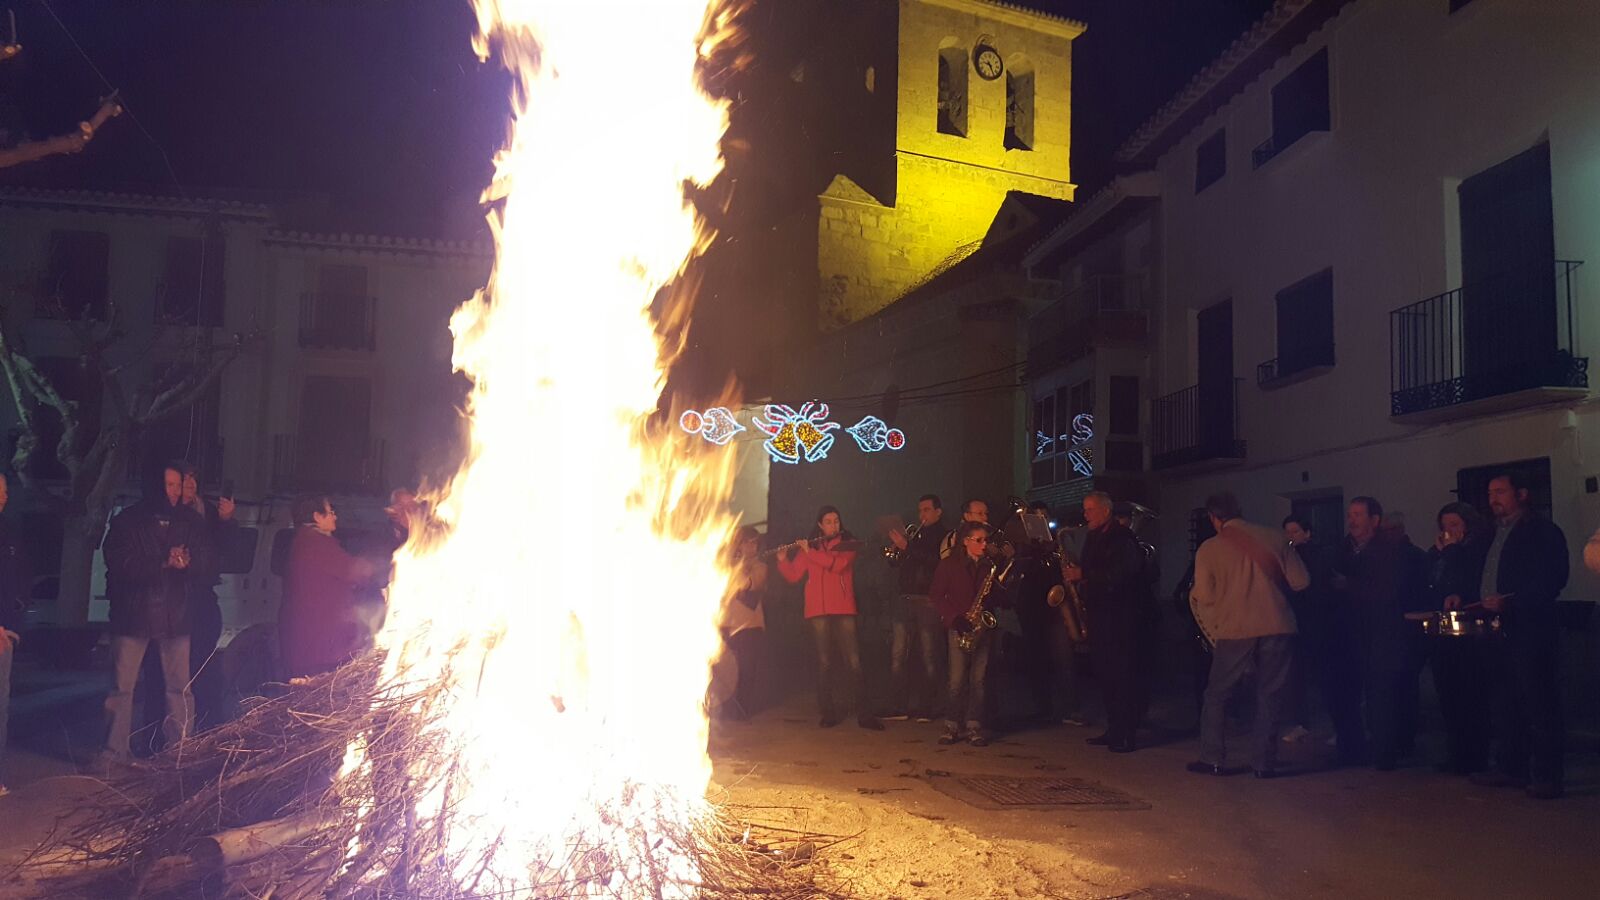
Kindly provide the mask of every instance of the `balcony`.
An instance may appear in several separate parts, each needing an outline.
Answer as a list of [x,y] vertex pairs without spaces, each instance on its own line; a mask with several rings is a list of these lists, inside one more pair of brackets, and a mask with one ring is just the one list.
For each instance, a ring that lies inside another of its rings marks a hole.
[[1553,265],[1512,272],[1420,301],[1390,312],[1391,374],[1391,417],[1408,422],[1437,422],[1545,404],[1576,401],[1588,397],[1587,357],[1579,356],[1574,327],[1574,274],[1581,261],[1557,260]]
[[273,436],[272,490],[277,493],[301,493],[320,492],[349,495],[377,495],[388,489],[385,477],[386,442],[379,440],[368,441],[359,452],[351,452],[347,449],[330,445],[322,448],[304,447],[297,434],[279,434]]
[[1240,379],[1235,378],[1228,389],[1203,391],[1199,384],[1156,399],[1152,402],[1152,470],[1169,470],[1183,468],[1201,468],[1238,462],[1246,457],[1246,443],[1239,435],[1238,406],[1238,384]]
[[324,350],[373,351],[376,345],[376,298],[317,294],[308,292],[301,295],[299,326],[299,344],[302,348]]
[[1331,370],[1335,364],[1334,346],[1330,343],[1324,347],[1292,357],[1279,356],[1257,365],[1257,385],[1264,390],[1271,390],[1295,384]]
[[1030,341],[1027,370],[1031,377],[1071,363],[1085,356],[1099,343],[1142,344],[1147,334],[1145,277],[1142,273],[1093,275],[1082,283],[1065,291],[1057,301],[1032,318],[1027,325]]

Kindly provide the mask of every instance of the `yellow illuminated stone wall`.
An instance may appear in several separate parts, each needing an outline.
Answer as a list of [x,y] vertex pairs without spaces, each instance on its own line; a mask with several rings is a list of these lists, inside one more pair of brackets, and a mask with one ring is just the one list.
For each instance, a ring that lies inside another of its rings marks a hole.
[[[899,0],[895,197],[877,199],[841,175],[820,196],[818,253],[821,327],[834,329],[876,313],[921,282],[945,262],[975,247],[988,229],[1007,192],[1014,190],[1062,200],[1073,199],[1069,162],[1071,41],[1084,30],[1080,24],[982,0]],[[966,135],[941,134],[937,124],[939,103],[938,62],[942,49],[964,60],[966,88]],[[1033,131],[1031,149],[1008,149],[1005,142],[1007,73],[1033,75]],[[973,67],[972,54],[982,42],[999,52],[1006,71],[993,80],[983,79]]]

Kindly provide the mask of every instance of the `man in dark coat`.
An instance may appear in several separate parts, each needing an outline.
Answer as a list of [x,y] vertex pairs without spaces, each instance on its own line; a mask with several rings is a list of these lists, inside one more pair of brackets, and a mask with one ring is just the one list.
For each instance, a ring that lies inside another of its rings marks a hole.
[[211,571],[211,551],[203,518],[182,504],[182,464],[174,463],[162,469],[160,485],[149,491],[143,500],[119,513],[112,521],[102,547],[106,565],[115,686],[106,701],[109,724],[106,752],[115,758],[128,754],[134,690],[145,653],[153,641],[158,646],[166,688],[164,730],[168,747],[188,736],[193,725],[193,699],[190,690],[190,583],[194,573]]
[[1065,567],[1065,579],[1079,583],[1087,615],[1087,629],[1096,679],[1100,685],[1107,713],[1107,732],[1087,740],[1089,744],[1106,745],[1111,752],[1131,752],[1136,749],[1135,737],[1147,702],[1146,646],[1154,615],[1154,602],[1146,576],[1146,558],[1137,538],[1130,529],[1115,520],[1112,498],[1101,492],[1092,492],[1083,499],[1084,517],[1088,527],[1080,564]]
[[[1378,770],[1392,770],[1409,748],[1405,747],[1409,679],[1416,679],[1412,665],[1412,640],[1416,627],[1403,617],[1415,602],[1410,593],[1418,588],[1419,572],[1413,572],[1413,555],[1383,528],[1383,506],[1372,497],[1355,497],[1346,510],[1347,537],[1336,563],[1335,585],[1341,592],[1335,615],[1348,616],[1353,628],[1361,669],[1372,763]],[[1342,763],[1359,762],[1356,738],[1341,733],[1339,752]]]
[[1496,518],[1496,533],[1485,557],[1481,583],[1482,607],[1501,616],[1505,637],[1495,675],[1493,727],[1495,732],[1494,771],[1472,776],[1474,783],[1495,786],[1526,786],[1529,795],[1539,799],[1555,799],[1563,794],[1564,731],[1559,686],[1557,600],[1569,577],[1569,553],[1562,529],[1529,508],[1527,488],[1510,474],[1491,479],[1488,492],[1491,511]]
[[[948,531],[942,522],[942,503],[937,495],[925,494],[918,501],[918,531],[910,537],[900,532],[890,532],[889,539],[900,552],[898,560],[890,563],[898,569],[898,606],[892,626],[890,657],[890,706],[883,718],[898,720],[913,716],[920,721],[931,721],[939,702],[938,659],[945,649],[944,627],[929,598],[934,571],[940,562],[940,548]],[[912,644],[917,646],[917,659],[920,678],[912,678]]]

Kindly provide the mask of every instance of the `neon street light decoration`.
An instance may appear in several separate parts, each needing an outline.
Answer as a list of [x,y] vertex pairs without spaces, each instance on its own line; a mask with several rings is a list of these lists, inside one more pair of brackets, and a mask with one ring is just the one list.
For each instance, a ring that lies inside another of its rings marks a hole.
[[804,461],[810,463],[825,459],[834,442],[834,436],[826,433],[840,428],[839,423],[827,421],[829,410],[828,405],[815,400],[804,403],[798,412],[788,405],[770,404],[765,407],[762,414],[753,419],[754,426],[771,437],[762,444],[773,461],[794,464]]
[[1072,434],[1063,434],[1053,437],[1039,431],[1035,431],[1036,458],[1041,458],[1054,451],[1057,442],[1067,445],[1065,452],[1075,471],[1086,477],[1093,477],[1093,451],[1090,445],[1094,436],[1092,414],[1084,413],[1074,417],[1072,421]]
[[881,419],[872,415],[867,415],[860,422],[844,430],[852,437],[863,452],[874,453],[886,449],[896,451],[905,447],[906,439],[904,434],[900,429],[891,428]]
[[691,434],[699,434],[706,440],[718,446],[725,446],[739,433],[746,430],[745,426],[738,423],[732,413],[725,407],[712,407],[702,413],[694,410],[687,410],[680,417],[679,424],[682,429]]

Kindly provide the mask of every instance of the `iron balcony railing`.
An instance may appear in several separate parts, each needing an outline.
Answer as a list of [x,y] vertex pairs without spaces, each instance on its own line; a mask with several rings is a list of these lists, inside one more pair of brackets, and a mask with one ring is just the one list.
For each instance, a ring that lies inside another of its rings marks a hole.
[[1151,468],[1157,470],[1214,460],[1235,460],[1245,458],[1246,444],[1240,436],[1238,409],[1238,387],[1240,379],[1234,378],[1224,387],[1215,388],[1198,384],[1152,400]]
[[272,487],[276,492],[324,492],[334,494],[376,494],[388,489],[385,479],[386,441],[372,439],[361,453],[338,451],[307,453],[296,434],[278,434],[273,436]]
[[302,348],[319,349],[373,351],[376,346],[376,316],[377,302],[375,298],[308,293],[301,294],[299,325],[299,343]]
[[1312,369],[1335,365],[1335,354],[1332,342],[1309,352],[1304,352],[1294,357],[1276,357],[1257,365],[1257,385],[1264,388],[1274,387]]
[[1082,358],[1091,350],[1096,340],[1141,341],[1146,337],[1147,283],[1144,273],[1121,273],[1091,276],[1081,283],[1065,290],[1056,301],[1033,317],[1028,324],[1029,339],[1028,372],[1038,374]]
[[1575,322],[1574,274],[1583,262],[1557,259],[1552,267],[1544,265],[1511,272],[1404,306],[1390,312],[1391,378],[1391,415],[1400,416],[1542,387],[1587,388],[1587,358],[1579,355]]

